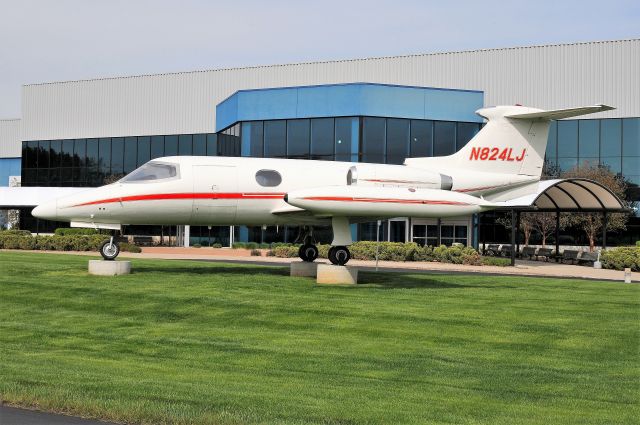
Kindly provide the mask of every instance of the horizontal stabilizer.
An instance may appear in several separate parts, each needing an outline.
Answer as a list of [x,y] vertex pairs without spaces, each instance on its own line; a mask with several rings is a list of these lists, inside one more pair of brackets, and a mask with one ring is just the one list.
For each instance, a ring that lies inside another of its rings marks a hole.
[[565,109],[541,111],[537,112],[522,113],[508,114],[504,116],[507,118],[533,120],[555,120],[567,118],[612,110],[616,108],[609,106],[600,104],[600,105]]

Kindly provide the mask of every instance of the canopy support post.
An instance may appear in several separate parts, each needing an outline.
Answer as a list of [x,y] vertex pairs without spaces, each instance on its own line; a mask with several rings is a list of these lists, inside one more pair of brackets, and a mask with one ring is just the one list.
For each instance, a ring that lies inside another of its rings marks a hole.
[[520,233],[521,215],[521,211],[518,210],[516,214],[516,254],[518,255],[520,251]]
[[602,250],[606,249],[607,243],[607,239],[606,241],[607,235],[607,221],[608,215],[606,209],[603,213],[603,221],[602,226],[603,230],[602,235]]
[[511,226],[512,224],[511,233],[511,266],[515,266],[515,255],[516,233],[516,212],[513,208],[511,211]]
[[556,216],[555,237],[555,252],[556,262],[559,262],[560,258],[560,251],[559,253],[560,245],[559,239],[560,227],[560,211],[556,209]]

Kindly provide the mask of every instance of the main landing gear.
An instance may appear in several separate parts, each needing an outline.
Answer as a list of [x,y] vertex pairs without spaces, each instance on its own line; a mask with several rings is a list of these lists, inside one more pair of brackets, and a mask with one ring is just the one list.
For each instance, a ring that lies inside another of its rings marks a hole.
[[110,240],[103,243],[100,248],[100,252],[104,260],[113,261],[118,256],[120,252],[120,248],[117,242],[114,241],[113,235]]
[[[328,257],[332,264],[343,266],[350,260],[351,255],[347,246],[352,243],[351,234],[348,219],[343,217],[333,217],[332,220],[333,237],[332,246],[329,250]],[[318,256],[318,247],[314,244],[312,228],[305,226],[297,239],[303,241],[303,245],[299,249],[299,257],[306,262],[313,262]]]

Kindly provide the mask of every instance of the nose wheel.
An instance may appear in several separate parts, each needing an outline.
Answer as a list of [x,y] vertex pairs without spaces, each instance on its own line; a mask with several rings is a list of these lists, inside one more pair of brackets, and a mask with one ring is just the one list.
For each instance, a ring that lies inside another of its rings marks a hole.
[[329,259],[332,264],[337,265],[343,266],[349,261],[350,257],[350,252],[346,246],[334,246],[329,249],[328,256]]
[[114,260],[119,255],[120,249],[119,245],[113,241],[113,237],[111,237],[110,240],[103,243],[100,248],[100,253],[104,260],[110,261]]

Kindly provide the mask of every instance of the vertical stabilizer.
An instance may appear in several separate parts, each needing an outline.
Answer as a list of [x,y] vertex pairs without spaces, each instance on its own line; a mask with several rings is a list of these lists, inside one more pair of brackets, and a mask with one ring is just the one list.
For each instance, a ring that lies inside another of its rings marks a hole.
[[433,167],[435,158],[439,169],[451,168],[490,173],[523,175],[541,177],[550,124],[551,120],[571,117],[614,109],[604,104],[586,107],[548,111],[520,106],[502,106],[480,109],[475,113],[489,120],[482,130],[459,151],[450,156],[434,158],[412,158],[405,161],[406,165],[416,167]]

